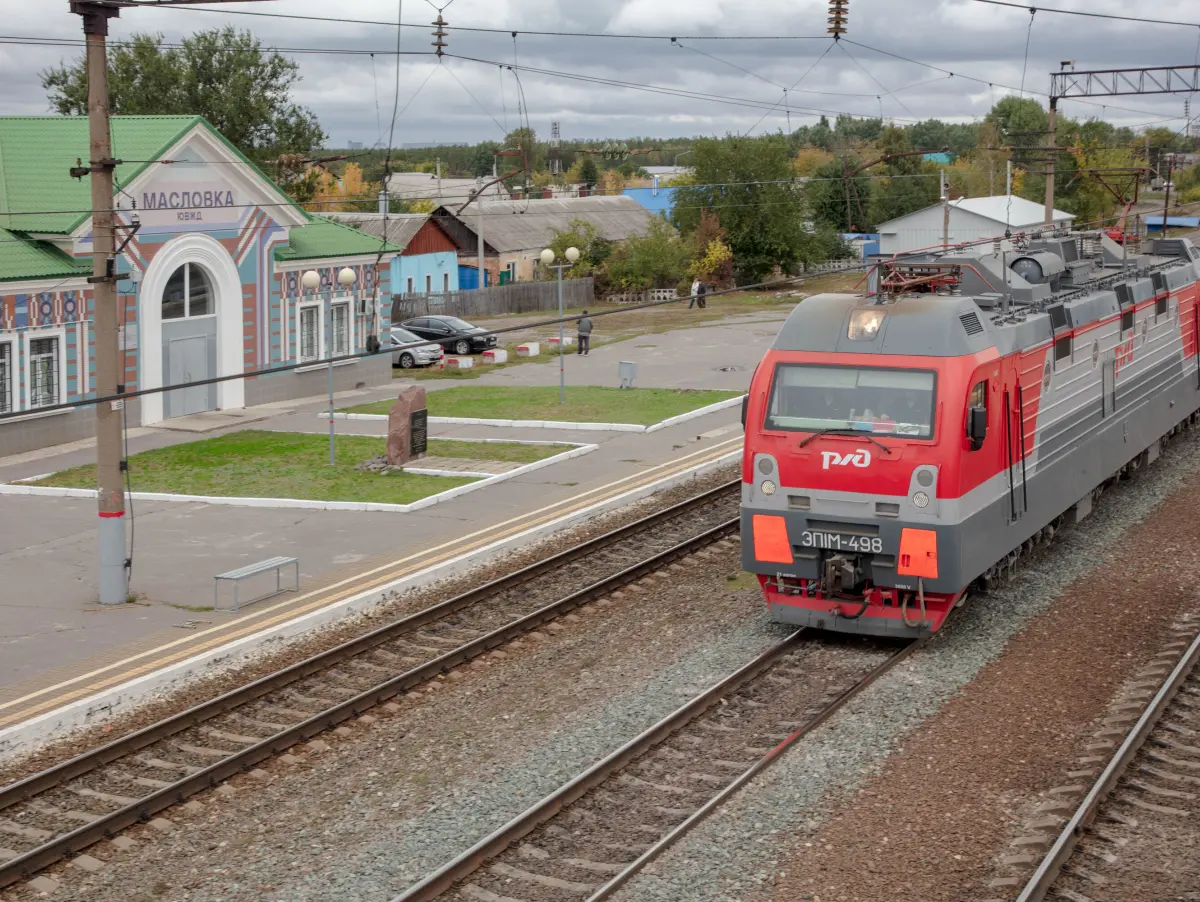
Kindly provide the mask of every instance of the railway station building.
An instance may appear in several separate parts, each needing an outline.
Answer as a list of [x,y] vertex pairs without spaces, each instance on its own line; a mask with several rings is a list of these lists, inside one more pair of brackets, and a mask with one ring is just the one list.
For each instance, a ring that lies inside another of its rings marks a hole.
[[[127,402],[128,425],[146,425],[213,410],[227,410],[323,394],[328,377],[320,359],[365,351],[380,327],[390,321],[390,270],[399,247],[335,221],[307,213],[204,119],[196,116],[115,116],[112,121],[118,227],[116,264],[122,365],[126,390],[150,389],[242,373],[246,378],[143,396]],[[89,158],[88,122],[84,117],[0,117],[0,412],[21,414],[0,422],[0,457],[92,436],[95,414],[91,406],[69,406],[96,396],[90,193],[88,178],[74,179],[69,170]],[[384,354],[334,366],[337,390],[387,383],[391,379],[390,355]],[[310,269],[321,276],[318,289],[304,289],[301,278]],[[347,288],[337,278],[346,267],[356,276]],[[291,367],[278,373],[255,374],[272,367]]]

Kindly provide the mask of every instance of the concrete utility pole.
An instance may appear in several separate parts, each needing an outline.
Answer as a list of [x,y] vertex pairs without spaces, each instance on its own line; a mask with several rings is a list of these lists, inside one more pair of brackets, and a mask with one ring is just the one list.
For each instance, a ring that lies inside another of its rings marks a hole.
[[1055,187],[1055,158],[1057,97],[1051,96],[1049,101],[1048,122],[1048,151],[1046,177],[1045,202],[1044,220],[1046,225],[1052,225],[1054,221]]
[[484,215],[482,193],[481,188],[477,201],[477,254],[478,276],[478,287],[481,291],[486,285],[485,253],[484,230]]
[[[86,65],[88,82],[89,166],[91,190],[93,275],[89,279],[93,289],[96,392],[101,396],[123,393],[119,340],[120,316],[116,286],[115,234],[113,204],[113,174],[116,164],[111,152],[106,46],[108,19],[119,15],[119,8],[96,2],[71,1],[71,12],[81,15],[86,42]],[[128,600],[128,589],[124,510],[122,419],[123,400],[96,404],[98,499],[99,603],[120,605]]]
[[[86,43],[86,67],[88,84],[89,164],[72,170],[72,176],[90,175],[93,275],[87,279],[93,290],[96,393],[100,397],[124,393],[122,353],[118,337],[123,313],[118,307],[113,174],[118,162],[112,157],[106,48],[109,18],[119,17],[120,5],[137,5],[115,0],[70,0],[70,12],[81,16]],[[128,600],[128,573],[131,562],[126,553],[123,469],[123,400],[96,404],[98,503],[99,600],[101,604],[122,604]],[[205,0],[168,0],[157,5],[185,6]]]
[[1163,214],[1160,231],[1160,235],[1166,238],[1167,220],[1171,187],[1171,181],[1173,174],[1173,166],[1175,159],[1174,153],[1166,153],[1167,165],[1167,175],[1165,185],[1165,192]]
[[942,169],[940,178],[941,184],[941,199],[943,207],[943,231],[942,244],[944,248],[949,246],[950,216],[949,189],[949,183],[946,170]]

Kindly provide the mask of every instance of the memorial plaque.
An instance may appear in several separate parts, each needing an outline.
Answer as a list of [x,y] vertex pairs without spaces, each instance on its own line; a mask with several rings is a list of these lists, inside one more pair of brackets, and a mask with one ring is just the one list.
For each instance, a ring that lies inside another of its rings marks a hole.
[[401,466],[416,458],[425,457],[428,440],[427,414],[424,388],[419,386],[407,386],[400,391],[396,403],[389,413],[389,424],[387,446],[388,465],[395,467]]
[[415,457],[426,455],[427,450],[428,433],[427,420],[428,416],[427,409],[420,409],[412,412],[410,418],[410,456]]

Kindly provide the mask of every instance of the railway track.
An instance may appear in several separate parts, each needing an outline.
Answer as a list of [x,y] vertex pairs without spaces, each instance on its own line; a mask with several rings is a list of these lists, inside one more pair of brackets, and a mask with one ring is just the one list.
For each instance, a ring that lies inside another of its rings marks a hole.
[[737,532],[739,481],[720,486],[307,659],[0,789],[0,888],[24,879],[176,804],[349,719],[364,716],[368,710],[459,665]]
[[559,902],[597,902],[610,896],[772,762],[783,750],[829,718],[859,691],[908,656],[920,642],[900,647],[877,640],[803,641],[801,629],[657,723],[395,898],[392,902]]
[[1194,622],[1186,628],[1188,637],[1175,639],[1154,662],[1168,673],[1155,686],[1146,681],[1137,684],[1150,698],[1142,705],[1119,705],[1117,717],[1135,718],[1123,737],[1053,841],[1016,898],[1018,902],[1039,902],[1044,899],[1089,902],[1152,900],[1200,900],[1200,883],[1196,852],[1200,831],[1192,822],[1200,809],[1200,639]]

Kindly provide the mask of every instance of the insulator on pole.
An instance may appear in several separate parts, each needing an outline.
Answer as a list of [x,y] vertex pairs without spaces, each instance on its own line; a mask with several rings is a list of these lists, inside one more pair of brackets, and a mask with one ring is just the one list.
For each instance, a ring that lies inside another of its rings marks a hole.
[[435,28],[433,35],[435,39],[431,44],[435,49],[436,55],[440,57],[444,55],[444,49],[447,45],[445,39],[448,33],[444,29],[447,24],[440,12],[434,24]]
[[848,5],[850,0],[829,0],[829,12],[827,33],[833,36],[835,40],[839,40],[841,35],[847,33]]

